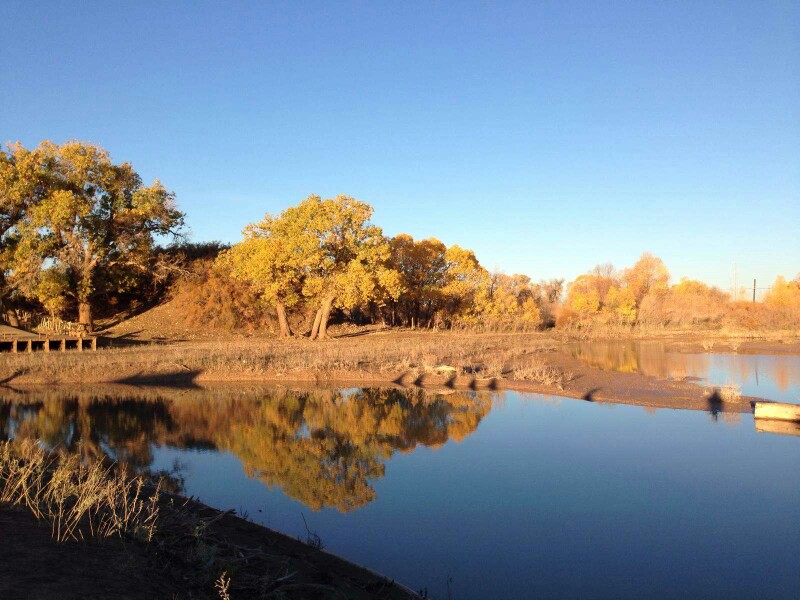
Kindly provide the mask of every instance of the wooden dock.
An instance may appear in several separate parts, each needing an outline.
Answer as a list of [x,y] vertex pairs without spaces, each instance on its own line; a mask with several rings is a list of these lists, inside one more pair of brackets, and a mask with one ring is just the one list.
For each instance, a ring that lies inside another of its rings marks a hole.
[[0,325],[0,351],[16,353],[21,352],[31,353],[35,351],[42,351],[46,352],[57,351],[64,352],[68,350],[87,351],[97,351],[97,338],[93,336],[77,335],[50,335],[34,333],[6,325]]

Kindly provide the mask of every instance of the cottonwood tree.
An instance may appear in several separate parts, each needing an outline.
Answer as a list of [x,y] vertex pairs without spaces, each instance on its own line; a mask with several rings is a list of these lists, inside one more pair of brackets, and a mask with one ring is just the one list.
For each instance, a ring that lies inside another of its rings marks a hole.
[[475,321],[476,313],[476,307],[485,302],[490,290],[490,276],[487,270],[480,264],[472,250],[465,249],[457,245],[453,245],[447,249],[445,254],[446,264],[445,282],[442,288],[445,311],[454,321],[463,322],[468,324]]
[[100,147],[87,143],[72,141],[59,145],[44,141],[35,149],[37,170],[16,170],[22,186],[33,186],[36,190],[35,202],[28,206],[18,226],[20,237],[14,252],[14,274],[18,283],[44,303],[52,306],[69,299],[77,303],[79,322],[91,330],[93,326],[93,304],[98,294],[129,285],[148,268],[152,259],[156,236],[176,235],[183,222],[183,215],[176,207],[174,196],[158,181],[146,187],[130,163],[113,164],[108,153]]
[[27,150],[20,143],[8,145],[6,150],[0,150],[0,310],[5,310],[11,318],[12,325],[18,325],[15,313],[8,304],[8,300],[15,290],[8,280],[8,276],[13,267],[14,254],[20,238],[19,225],[29,208],[35,204],[43,191],[42,176],[46,168],[40,152]]
[[312,195],[296,206],[287,209],[277,216],[267,215],[264,220],[246,228],[244,241],[234,247],[222,258],[231,262],[234,276],[249,282],[261,292],[263,300],[276,306],[282,337],[291,335],[285,309],[303,298],[318,305],[311,333],[311,339],[327,339],[327,324],[333,307],[350,308],[400,293],[401,285],[398,273],[386,265],[391,249],[380,228],[370,223],[372,208],[367,204],[346,196],[327,199]]
[[662,291],[668,288],[670,277],[669,271],[661,259],[650,253],[643,253],[636,263],[630,268],[625,270],[622,275],[622,280],[631,293],[637,307],[648,293]]
[[530,277],[520,274],[507,275],[501,272],[491,273],[489,293],[478,295],[478,303],[475,309],[477,318],[482,326],[489,329],[517,329],[528,330],[541,326],[542,318],[539,302],[538,291],[532,283]]
[[397,314],[411,327],[420,325],[421,320],[429,321],[443,300],[442,290],[446,283],[446,276],[448,264],[446,257],[447,246],[437,239],[432,238],[416,241],[409,234],[399,234],[390,240],[390,265],[400,274],[403,290],[396,301],[392,302],[392,325],[396,324]]
[[316,229],[322,216],[316,210],[319,198],[312,196],[298,205],[287,209],[277,216],[268,214],[259,222],[248,226],[244,231],[244,240],[219,256],[219,261],[230,266],[231,275],[235,278],[249,283],[259,292],[262,302],[275,308],[278,318],[281,337],[290,337],[292,333],[287,316],[287,308],[295,305],[302,297],[306,280],[317,271],[325,258]]
[[320,302],[311,333],[311,339],[327,339],[327,324],[333,307],[350,308],[375,300],[380,301],[387,297],[397,298],[403,289],[399,273],[387,264],[391,251],[388,240],[384,237],[381,228],[371,223],[373,208],[368,204],[344,195],[340,195],[335,198],[322,200],[318,197],[311,197],[306,201],[311,203],[317,216],[311,228],[318,237],[321,258],[309,272],[304,285],[304,295]]

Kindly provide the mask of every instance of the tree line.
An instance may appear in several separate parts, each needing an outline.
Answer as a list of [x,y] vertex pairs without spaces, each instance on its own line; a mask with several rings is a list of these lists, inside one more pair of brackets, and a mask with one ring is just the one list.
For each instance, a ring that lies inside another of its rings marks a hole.
[[[569,284],[564,301],[558,312],[557,326],[581,328],[626,327],[730,327],[738,329],[791,329],[800,327],[800,275],[791,281],[779,276],[759,302],[749,301],[737,301],[728,293],[700,281],[684,278],[672,285],[669,270],[661,259],[646,252],[632,267],[617,271],[611,264],[598,265]],[[749,295],[738,290],[735,296],[745,298]]]
[[0,307],[12,325],[20,307],[74,320],[91,330],[98,308],[105,313],[120,309],[120,299],[159,300],[171,284],[173,295],[186,288],[184,313],[198,322],[235,326],[275,320],[281,337],[305,332],[313,339],[326,339],[332,314],[358,321],[416,328],[471,328],[483,330],[532,330],[544,327],[586,328],[604,326],[721,324],[726,320],[753,328],[800,326],[800,280],[778,280],[758,307],[732,302],[728,294],[697,281],[683,280],[671,286],[669,272],[660,258],[646,253],[631,267],[618,272],[610,265],[599,265],[564,288],[563,278],[535,282],[525,275],[489,272],[471,250],[432,238],[417,240],[406,234],[389,237],[372,221],[373,207],[346,195],[326,199],[313,195],[277,214],[270,214],[245,228],[242,241],[230,247],[217,243],[188,245],[182,238],[184,215],[177,207],[174,195],[157,180],[147,187],[130,163],[114,164],[105,149],[75,140],[59,145],[46,141],[31,150],[16,142],[0,153]]
[[310,339],[325,339],[332,310],[360,311],[373,320],[380,320],[391,325],[451,327],[466,324],[534,329],[542,324],[550,299],[559,294],[561,282],[533,284],[527,276],[491,274],[479,263],[473,252],[455,245],[448,247],[436,239],[415,240],[405,233],[389,239],[371,220],[373,209],[367,203],[342,195],[328,199],[312,196],[276,215],[270,215],[245,229],[243,241],[220,254],[215,265],[258,292],[260,300],[275,307],[281,336],[293,335],[286,312],[301,303],[316,307],[310,329]]

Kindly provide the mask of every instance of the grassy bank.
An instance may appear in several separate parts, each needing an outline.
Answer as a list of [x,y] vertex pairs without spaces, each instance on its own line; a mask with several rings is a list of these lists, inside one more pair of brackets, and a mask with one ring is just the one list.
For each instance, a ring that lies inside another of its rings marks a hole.
[[[390,330],[356,331],[327,342],[314,342],[301,338],[285,341],[268,338],[231,336],[215,341],[142,342],[124,347],[103,348],[97,352],[0,354],[0,383],[12,386],[111,383],[134,385],[190,385],[241,382],[365,386],[386,385],[443,386],[468,389],[503,388],[603,401],[681,408],[707,409],[710,391],[685,381],[657,379],[637,373],[616,372],[579,361],[566,350],[565,340],[547,333],[487,334]],[[687,334],[657,337],[676,351],[696,352],[717,351],[799,353],[800,346],[787,337],[768,340]],[[747,408],[747,397],[740,401],[742,411]]]
[[191,379],[201,381],[247,381],[269,379],[326,380],[343,373],[380,381],[391,381],[397,378],[439,374],[486,380],[508,375],[518,366],[527,369],[540,364],[543,353],[555,348],[555,340],[543,334],[454,334],[388,331],[339,338],[328,342],[312,342],[303,338],[287,341],[264,338],[230,338],[224,341],[137,345],[102,349],[96,353],[4,354],[0,356],[0,373],[5,382],[46,384],[104,382],[132,382],[149,378]]

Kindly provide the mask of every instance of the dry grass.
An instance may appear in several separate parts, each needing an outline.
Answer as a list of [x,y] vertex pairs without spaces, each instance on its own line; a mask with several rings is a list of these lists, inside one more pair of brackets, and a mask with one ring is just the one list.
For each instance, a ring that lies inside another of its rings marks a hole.
[[139,477],[130,477],[123,468],[117,469],[105,468],[99,461],[84,465],[76,455],[60,455],[48,453],[33,442],[7,442],[0,444],[0,502],[26,507],[40,520],[51,522],[53,538],[61,543],[70,539],[121,537],[131,536],[148,542],[152,540],[158,516],[158,488],[148,494],[144,490],[144,481]]
[[741,391],[739,385],[727,385],[721,387],[716,390],[716,394],[720,401],[731,403],[739,402],[741,398]]
[[[556,348],[561,341],[550,333],[502,333],[434,332],[386,330],[355,333],[329,341],[313,342],[303,337],[285,341],[267,337],[230,337],[224,340],[142,344],[123,348],[104,348],[96,352],[0,353],[0,383],[32,384],[86,383],[113,382],[134,383],[165,378],[206,381],[252,381],[274,379],[318,381],[348,378],[390,382],[401,376],[410,376],[464,374],[477,379],[522,378],[532,381],[552,379],[535,364],[528,364],[534,356],[546,363],[545,353]],[[721,338],[702,337],[700,342],[706,350],[712,350]],[[736,337],[730,345],[737,351],[743,340]]]
[[[117,538],[121,544],[146,544],[146,552],[158,577],[167,574],[181,589],[173,598],[228,600],[235,598],[284,598],[288,600],[313,597],[327,600],[348,596],[347,591],[358,590],[357,598],[374,597],[365,590],[379,582],[387,591],[386,598],[414,597],[378,577],[354,579],[345,574],[356,567],[338,565],[336,558],[319,555],[309,546],[299,553],[295,542],[287,543],[279,533],[267,532],[265,548],[252,542],[255,534],[251,533],[243,546],[238,543],[244,527],[240,522],[225,524],[233,511],[219,512],[161,491],[159,486],[148,487],[142,478],[128,476],[121,467],[109,468],[99,461],[81,462],[78,455],[64,455],[46,451],[36,442],[0,442],[0,510],[12,505],[29,510],[36,518],[51,522],[55,541],[60,541]],[[336,565],[336,571],[325,585],[318,584],[318,573]]]
[[525,381],[530,381],[548,386],[554,386],[561,390],[573,379],[573,374],[556,367],[547,364],[540,359],[533,359],[521,364],[514,368],[513,373],[514,379]]
[[32,383],[99,382],[123,381],[133,378],[183,375],[188,378],[201,374],[204,380],[245,380],[301,372],[314,374],[322,379],[332,372],[372,374],[388,378],[404,374],[420,375],[451,367],[460,373],[470,373],[480,377],[499,377],[508,372],[508,366],[533,353],[543,352],[553,347],[552,339],[543,334],[485,334],[400,332],[395,331],[340,338],[332,341],[314,342],[301,338],[285,341],[262,338],[242,338],[216,342],[195,342],[188,344],[150,345],[113,349],[102,349],[95,353],[64,353],[0,354],[0,380]]

